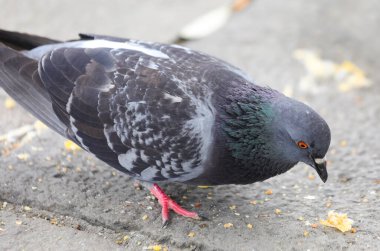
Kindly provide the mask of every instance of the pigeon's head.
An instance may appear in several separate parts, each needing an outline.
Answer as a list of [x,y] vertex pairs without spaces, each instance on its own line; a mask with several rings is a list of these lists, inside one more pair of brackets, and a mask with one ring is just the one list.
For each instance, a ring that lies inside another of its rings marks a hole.
[[328,175],[326,168],[326,163],[325,156],[328,150],[330,144],[331,136],[329,127],[323,118],[312,109],[306,105],[302,103],[287,97],[281,95],[280,97],[276,98],[272,105],[274,109],[272,128],[274,137],[272,142],[275,147],[277,155],[284,161],[288,161],[288,163],[295,163],[302,162],[308,164],[316,170],[323,182],[326,182]]

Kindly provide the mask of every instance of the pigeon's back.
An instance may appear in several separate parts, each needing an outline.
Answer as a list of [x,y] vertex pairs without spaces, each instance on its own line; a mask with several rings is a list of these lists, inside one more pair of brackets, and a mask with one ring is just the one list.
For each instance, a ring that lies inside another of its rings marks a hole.
[[[42,45],[21,53],[0,43],[0,84],[7,92],[29,111],[55,131],[74,141],[82,147],[110,165],[139,179],[149,181],[188,181],[201,175],[207,167],[213,142],[215,117],[215,103],[213,96],[216,88],[213,79],[223,62],[209,56],[181,47],[104,37],[85,36],[88,40]],[[27,40],[28,35],[18,34]]]

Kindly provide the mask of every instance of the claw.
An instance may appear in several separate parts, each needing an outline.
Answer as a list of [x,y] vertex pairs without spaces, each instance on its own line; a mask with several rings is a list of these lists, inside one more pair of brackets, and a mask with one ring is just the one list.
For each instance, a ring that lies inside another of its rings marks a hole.
[[198,213],[198,219],[196,220],[205,221],[209,221],[209,218],[205,217],[206,216],[200,215]]
[[163,223],[162,228],[165,229],[169,224],[169,220],[164,220]]

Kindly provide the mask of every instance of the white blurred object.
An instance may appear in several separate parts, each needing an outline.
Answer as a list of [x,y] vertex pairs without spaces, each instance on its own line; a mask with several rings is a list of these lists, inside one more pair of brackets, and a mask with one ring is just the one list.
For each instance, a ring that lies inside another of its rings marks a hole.
[[215,9],[197,18],[193,21],[180,30],[178,35],[181,39],[188,40],[194,40],[202,38],[207,36],[221,28],[225,25],[234,12],[240,11],[247,7],[251,0],[235,0],[231,6],[231,4],[225,5]]

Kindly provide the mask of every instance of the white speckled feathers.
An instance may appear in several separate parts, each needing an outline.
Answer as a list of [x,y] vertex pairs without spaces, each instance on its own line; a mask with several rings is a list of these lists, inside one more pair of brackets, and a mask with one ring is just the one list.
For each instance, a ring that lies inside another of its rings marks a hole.
[[149,181],[185,181],[193,179],[202,174],[206,161],[208,160],[213,139],[213,128],[215,117],[212,101],[213,92],[205,76],[207,64],[217,62],[214,58],[177,46],[147,43],[129,40],[119,41],[111,41],[100,39],[45,45],[23,53],[29,58],[38,61],[38,71],[39,77],[50,96],[53,110],[61,123],[67,128],[64,134],[79,144],[85,149],[112,166],[139,179]]

